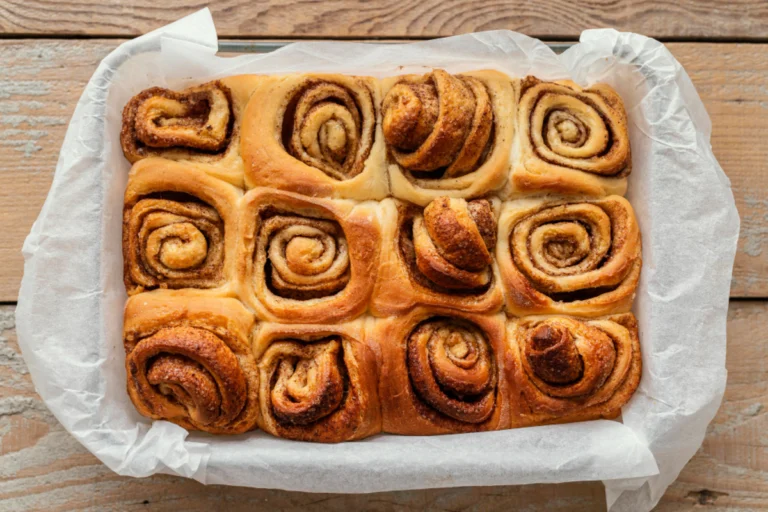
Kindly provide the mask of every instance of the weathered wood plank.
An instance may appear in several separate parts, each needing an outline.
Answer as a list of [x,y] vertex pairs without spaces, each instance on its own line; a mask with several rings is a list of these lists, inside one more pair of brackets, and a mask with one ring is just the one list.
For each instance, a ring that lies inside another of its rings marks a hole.
[[[768,6],[763,0],[682,0],[675,2],[656,0],[641,2],[622,0],[611,2],[594,0],[579,2],[578,7],[566,0],[547,0],[528,2],[516,0],[478,4],[469,0],[446,2],[439,0],[395,0],[387,2],[362,2],[358,0],[332,0],[323,2],[303,0],[275,0],[256,2],[245,0],[225,0],[209,3],[219,32],[222,36],[295,38],[300,37],[432,37],[492,29],[512,29],[539,37],[576,38],[583,29],[599,27],[614,27],[620,30],[637,32],[663,38],[730,38],[751,39],[768,37]],[[146,32],[195,11],[206,4],[190,0],[169,0],[160,5],[150,0],[129,0],[105,2],[94,0],[0,0],[0,32],[15,34],[69,35],[74,34],[131,36]]]
[[[22,272],[21,245],[39,211],[48,189],[68,120],[85,84],[100,60],[120,42],[113,40],[0,40],[0,193],[0,218],[5,229],[0,244],[0,301],[15,301]],[[731,180],[738,207],[742,217],[742,231],[731,294],[736,297],[768,297],[768,198],[768,147],[762,139],[768,128],[768,45],[732,44],[672,43],[669,47],[689,72],[712,117],[714,152]]]
[[[370,495],[311,494],[218,486],[205,487],[193,481],[167,476],[156,476],[140,480],[117,476],[101,464],[70,436],[47,410],[35,393],[16,341],[12,306],[0,306],[0,501],[2,510],[133,510],[152,504],[152,510],[209,510],[226,501],[228,510],[466,510],[599,510],[605,507],[602,485],[598,483],[464,488],[377,493]],[[711,510],[751,510],[768,507],[768,437],[762,434],[768,429],[768,383],[764,380],[768,367],[768,302],[735,301],[731,303],[728,324],[728,385],[723,403],[708,432],[704,445],[667,492],[658,510],[667,512],[689,510],[696,504],[709,505]]]

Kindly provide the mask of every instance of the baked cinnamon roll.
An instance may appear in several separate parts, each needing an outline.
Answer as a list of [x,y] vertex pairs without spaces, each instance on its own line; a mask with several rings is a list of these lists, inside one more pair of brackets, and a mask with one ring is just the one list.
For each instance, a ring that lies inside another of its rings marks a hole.
[[240,207],[240,246],[238,254],[238,282],[241,298],[264,319],[289,323],[333,323],[353,318],[364,312],[372,290],[379,259],[380,229],[375,215],[376,207],[374,203],[355,203],[343,200],[315,199],[287,192],[258,188],[246,193]]
[[589,317],[629,311],[638,283],[642,261],[640,233],[631,204],[620,196],[611,196],[604,199],[590,201],[550,202],[543,200],[524,200],[505,203],[499,220],[499,238],[496,257],[507,295],[507,312],[516,316],[535,314],[569,314]]
[[254,344],[260,375],[260,427],[271,434],[288,439],[322,442],[337,442],[363,438],[380,432],[381,420],[377,389],[377,371],[374,354],[363,342],[364,333],[362,320],[337,326],[262,324]]
[[313,196],[359,199],[381,199],[387,195],[388,185],[385,173],[380,163],[383,159],[378,108],[380,95],[378,82],[371,78],[328,74],[297,74],[269,78],[254,92],[253,99],[246,111],[243,126],[243,154],[246,165],[246,182],[249,187],[271,187]]
[[236,299],[195,297],[172,292],[156,292],[130,298],[125,309],[124,340],[129,395],[138,411],[146,417],[170,421],[188,429],[220,434],[238,434],[255,428],[258,411],[258,372],[250,346],[250,333],[254,323],[253,317]]
[[182,289],[187,288],[223,290],[232,277],[236,244],[236,206],[242,193],[235,187],[212,177],[195,167],[158,158],[149,158],[136,163],[131,170],[125,196],[123,228],[124,281],[129,295],[158,288]]
[[506,383],[501,377],[505,339],[503,315],[485,316],[454,312],[443,309],[419,308],[406,315],[376,320],[371,341],[381,353],[381,367],[380,394],[382,404],[383,430],[390,433],[412,435],[424,435],[502,429],[508,426],[508,411]]
[[529,317],[510,321],[508,328],[508,341],[513,364],[509,366],[515,388],[520,390],[520,401],[514,405],[511,421],[513,426],[617,417],[622,407],[634,393],[639,383],[642,365],[636,320],[630,312],[592,320],[567,317]]
[[610,86],[601,83],[584,89],[570,81],[545,82],[529,76],[521,82],[521,96],[517,113],[518,125],[519,155],[510,180],[512,194],[522,193],[551,192],[562,194],[583,194],[598,196],[614,194],[623,195],[626,190],[627,177],[632,169],[627,119],[622,100]]
[[434,199],[446,195],[458,198],[471,198],[483,196],[500,188],[506,180],[514,123],[515,96],[511,80],[501,73],[488,70],[452,75],[438,68],[425,75],[407,75],[383,80],[385,97],[382,105],[383,131],[390,161],[389,170],[393,196],[424,206]]
[[132,164],[147,157],[159,157],[196,164],[203,170],[236,186],[243,187],[243,167],[240,155],[240,119],[251,94],[261,78],[254,75],[243,75],[219,80],[177,91],[156,87],[144,90],[132,98],[124,108],[121,135],[121,146],[126,157]]
[[450,307],[473,312],[495,312],[502,308],[503,298],[493,260],[496,245],[498,201],[483,199],[469,200],[439,197],[423,209],[390,199],[381,202],[383,234],[381,265],[370,308],[377,317],[403,313],[418,304]]

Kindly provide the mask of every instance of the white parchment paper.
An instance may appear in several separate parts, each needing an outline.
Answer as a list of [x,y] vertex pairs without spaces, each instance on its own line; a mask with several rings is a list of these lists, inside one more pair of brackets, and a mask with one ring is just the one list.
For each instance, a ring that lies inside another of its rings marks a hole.
[[[377,45],[329,42],[295,44],[270,54],[223,58],[215,56],[218,39],[208,9],[120,46],[101,63],[79,101],[65,138],[50,194],[24,245],[25,269],[17,311],[18,340],[39,394],[64,427],[110,468],[123,475],[146,476],[155,473],[174,473],[208,483],[322,492],[365,492],[436,487],[603,480],[611,510],[650,510],[702,442],[706,427],[720,404],[725,384],[725,330],[730,280],[739,222],[728,180],[710,151],[710,120],[687,74],[662,44],[639,35],[606,30],[584,31],[580,42],[559,57],[539,41],[508,31],[486,32],[406,45]],[[326,71],[384,76],[422,70],[438,66],[454,72],[493,67],[514,76],[533,74],[545,79],[571,78],[584,85],[607,81],[622,95],[629,115],[633,162],[628,193],[642,227],[644,265],[634,311],[639,319],[644,369],[639,389],[623,411],[623,422],[598,421],[484,433],[426,437],[377,436],[360,442],[324,445],[286,441],[258,432],[230,438],[191,433],[168,422],[150,422],[137,414],[127,397],[121,331],[125,294],[122,281],[121,230],[122,197],[129,167],[118,144],[122,107],[134,93],[154,85],[176,88],[233,74]]]

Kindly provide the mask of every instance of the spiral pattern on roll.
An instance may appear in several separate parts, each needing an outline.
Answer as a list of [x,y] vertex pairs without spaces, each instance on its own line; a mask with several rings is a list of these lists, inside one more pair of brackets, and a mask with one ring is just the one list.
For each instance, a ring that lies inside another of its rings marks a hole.
[[286,149],[293,157],[337,180],[350,179],[361,173],[372,147],[376,122],[376,109],[371,91],[361,80],[354,89],[341,84],[318,78],[306,80],[302,87],[295,93],[283,119],[283,142]]
[[146,198],[139,201],[124,212],[124,245],[126,270],[125,277],[129,293],[161,287],[168,288],[212,288],[222,284],[224,257],[224,224],[216,209],[208,205],[192,201]]
[[556,414],[607,402],[627,379],[633,359],[633,339],[627,328],[611,320],[584,321],[567,317],[550,317],[545,319],[525,322],[518,335],[521,354],[521,361],[525,376],[534,384],[536,393],[531,399],[535,409]]
[[268,385],[268,397],[262,398],[269,401],[269,409],[277,422],[285,426],[306,426],[316,422],[338,410],[345,398],[346,374],[343,361],[341,340],[335,338],[324,342],[306,343],[287,341],[280,341],[273,343],[264,355],[259,365],[266,378],[264,385]]
[[126,105],[123,112],[123,124],[121,132],[121,144],[126,157],[132,162],[148,156],[161,155],[163,150],[177,148],[197,152],[212,154],[221,153],[229,146],[234,119],[230,90],[220,82],[216,81],[178,92],[156,87],[150,88],[133,97]]
[[418,396],[427,405],[446,416],[465,423],[481,423],[490,417],[496,404],[497,368],[492,348],[484,335],[477,326],[462,320],[442,318],[433,318],[421,323],[407,338],[406,361],[411,383]]
[[164,419],[178,423],[183,426],[211,432],[237,433],[251,426],[239,424],[238,420],[245,412],[248,396],[248,381],[240,364],[248,364],[247,360],[239,358],[218,335],[205,329],[185,326],[163,328],[138,342],[127,356],[128,382],[129,392],[134,399],[140,401],[153,417]]
[[576,86],[541,81],[533,77],[527,77],[523,82],[519,111],[524,133],[535,154],[541,159],[551,164],[604,176],[626,176],[630,170],[630,153],[626,116],[621,101],[615,93],[606,86],[599,86],[589,89],[582,90]]
[[489,93],[481,81],[469,76],[451,75],[439,68],[421,77],[404,77],[395,84],[385,97],[383,104],[383,131],[391,155],[400,166],[409,171],[431,173],[440,178],[453,178],[473,172],[482,164],[493,138],[493,110]]
[[273,292],[282,297],[303,300],[333,295],[344,289],[350,279],[351,273],[349,252],[346,239],[340,226],[334,221],[284,214],[279,214],[265,219],[260,228],[256,256],[265,255],[269,263],[270,271],[268,277]]
[[609,198],[600,201],[552,204],[546,204],[520,219],[514,227],[510,236],[510,245],[515,266],[533,285],[537,290],[550,296],[592,290],[608,289],[618,286],[629,274],[640,257],[639,244],[639,232],[630,204],[621,198]]

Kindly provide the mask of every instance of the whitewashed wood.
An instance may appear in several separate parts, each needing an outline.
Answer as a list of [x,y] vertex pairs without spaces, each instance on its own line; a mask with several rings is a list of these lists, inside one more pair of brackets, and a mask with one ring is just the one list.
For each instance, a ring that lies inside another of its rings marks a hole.
[[511,29],[539,37],[576,38],[584,28],[608,27],[665,38],[712,38],[765,39],[768,35],[768,3],[762,0],[679,0],[672,2],[665,0],[614,0],[583,0],[579,2],[564,0],[506,0],[490,2],[478,2],[471,0],[390,0],[383,2],[362,2],[358,0],[222,0],[207,3],[194,0],[166,0],[161,3],[148,0],[0,0],[0,31],[8,34],[51,35],[132,36],[147,32],[206,6],[210,7],[220,35],[239,38],[270,37],[294,38],[299,37],[332,38],[432,37],[495,29]]

